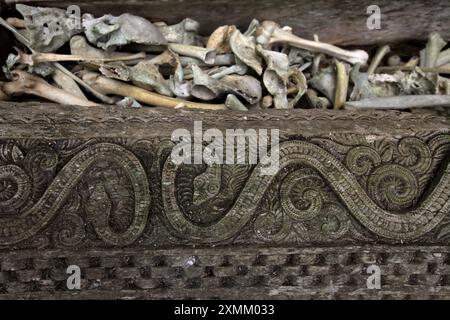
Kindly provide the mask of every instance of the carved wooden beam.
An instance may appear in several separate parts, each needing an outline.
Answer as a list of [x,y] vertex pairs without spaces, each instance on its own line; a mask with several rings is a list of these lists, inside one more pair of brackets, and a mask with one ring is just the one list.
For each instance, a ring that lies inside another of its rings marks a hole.
[[[66,287],[58,285],[53,275],[63,265],[78,264],[84,269],[83,290],[76,295],[87,298],[111,297],[120,298],[133,282],[134,297],[209,297],[201,293],[208,284],[202,275],[208,269],[219,273],[226,258],[231,264],[226,291],[220,281],[210,286],[210,296],[254,298],[263,296],[271,297],[274,289],[280,290],[275,297],[354,297],[365,274],[363,268],[353,276],[345,270],[361,268],[369,261],[379,262],[380,257],[401,265],[412,277],[417,276],[417,251],[436,252],[436,256],[428,254],[422,264],[444,266],[450,238],[449,226],[450,180],[447,156],[450,150],[450,123],[447,119],[427,114],[414,114],[384,111],[380,112],[305,110],[254,112],[210,112],[152,108],[122,109],[112,106],[90,108],[33,103],[10,103],[0,102],[0,264],[3,271],[17,274],[16,278],[7,278],[2,285],[6,291],[0,298],[43,297],[56,290],[61,299],[68,293]],[[278,129],[280,134],[279,168],[273,175],[259,175],[260,165],[174,165],[171,156],[175,143],[170,140],[173,130],[181,129],[193,130],[194,121],[202,121],[202,130],[214,128],[224,133],[228,129]],[[387,279],[391,297],[432,295],[438,297],[448,297],[448,290],[437,290],[431,282],[418,291],[404,285],[404,277],[393,276]],[[309,265],[311,285],[296,287],[295,276],[288,273],[274,277],[257,270],[297,268],[301,265]],[[344,271],[322,275],[323,263]],[[50,282],[41,281],[45,270],[52,270]],[[107,274],[110,268],[117,270],[117,277],[111,280]],[[168,271],[177,269],[184,273],[176,279]],[[318,277],[331,286],[320,287],[314,280]],[[159,292],[161,283],[172,287],[169,291]],[[103,294],[88,288],[101,286]],[[383,297],[382,290],[368,296]],[[253,276],[242,274],[243,265]],[[131,259],[125,267],[123,259]],[[361,247],[347,247],[351,243]]]
[[[87,108],[58,106],[49,104],[2,104],[0,140],[2,185],[0,207],[4,214],[0,218],[0,246],[15,246],[30,249],[37,238],[60,239],[47,247],[69,246],[88,247],[121,246],[130,245],[160,247],[171,244],[226,245],[236,243],[278,245],[290,245],[357,242],[370,243],[412,243],[447,244],[446,224],[450,202],[450,178],[444,158],[450,147],[449,121],[428,115],[388,112],[331,112],[316,110],[248,113],[171,111],[154,108],[131,110],[114,107]],[[175,165],[170,155],[175,145],[170,139],[175,129],[193,131],[193,121],[202,121],[202,130],[214,128],[224,133],[229,129],[280,130],[279,161],[273,174],[261,175],[262,164],[196,165]],[[72,237],[62,238],[60,233],[67,228],[67,220],[72,221]]]

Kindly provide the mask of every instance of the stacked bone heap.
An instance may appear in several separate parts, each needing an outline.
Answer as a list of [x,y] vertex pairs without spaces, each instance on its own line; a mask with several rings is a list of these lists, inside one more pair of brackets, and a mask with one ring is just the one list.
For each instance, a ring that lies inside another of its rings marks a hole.
[[153,106],[218,110],[227,109],[242,111],[261,108],[291,109],[296,108],[369,108],[410,109],[426,107],[442,108],[450,105],[450,80],[445,76],[450,74],[450,52],[445,41],[436,33],[431,34],[424,49],[407,57],[398,55],[387,45],[380,47],[371,58],[365,50],[346,50],[320,41],[318,35],[312,40],[303,39],[293,34],[291,29],[270,21],[261,22],[253,20],[245,32],[232,25],[218,27],[209,37],[198,35],[199,22],[187,18],[175,25],[151,22],[143,18],[125,13],[119,16],[106,15],[98,18],[90,14],[77,15],[61,9],[33,7],[19,4],[15,7],[22,17],[0,18],[0,24],[16,37],[17,45],[4,63],[3,71],[8,81],[0,82],[0,100],[11,100],[31,96],[65,105],[95,106],[102,104],[116,104],[123,107]]

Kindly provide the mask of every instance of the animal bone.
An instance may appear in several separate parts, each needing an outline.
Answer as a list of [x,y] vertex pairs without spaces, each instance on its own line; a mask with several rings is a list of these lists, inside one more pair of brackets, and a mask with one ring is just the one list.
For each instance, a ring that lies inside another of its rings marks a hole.
[[132,61],[135,59],[142,59],[146,57],[145,52],[136,53],[114,52],[116,51],[111,52],[102,50],[95,48],[88,43],[85,37],[77,35],[70,38],[70,50],[72,55],[84,57],[87,60],[98,62],[119,61]]
[[406,109],[417,108],[440,107],[450,107],[450,96],[442,95],[413,95],[409,96],[405,96],[383,97],[379,98],[367,99],[356,101],[350,101],[345,103],[345,108],[352,109]]
[[232,94],[228,94],[226,99],[225,101],[225,105],[228,109],[238,111],[248,111],[248,109],[236,96]]
[[95,73],[90,72],[83,75],[83,79],[93,87],[104,94],[111,94],[131,97],[140,102],[155,106],[174,108],[180,104],[184,104],[186,108],[216,110],[225,110],[226,106],[223,104],[213,104],[199,103],[163,96],[138,87],[105,77]]
[[265,109],[270,108],[273,104],[273,97],[271,95],[267,95],[263,97],[261,101],[261,107]]
[[124,97],[124,98],[120,100],[117,102],[116,103],[117,106],[125,108],[141,108],[142,106],[141,104],[134,99],[130,97]]
[[358,64],[352,68],[351,77],[354,86],[352,94],[351,92],[350,100],[357,100],[381,97],[388,97],[400,95],[425,95],[433,93],[436,91],[436,85],[419,69],[409,73],[397,72],[393,74],[375,74],[369,75],[366,73],[359,72]]
[[341,60],[343,60],[353,64],[359,63],[363,65],[367,63],[369,57],[366,51],[360,50],[352,50],[354,51],[345,50],[333,45],[316,41],[306,40],[294,35],[291,33],[280,28],[278,24],[272,21],[264,21],[258,29],[256,33],[256,42],[266,47],[276,43],[285,43],[291,46],[308,50],[314,52],[323,53]]
[[164,23],[154,23],[159,29],[161,33],[169,43],[175,43],[189,45],[196,45],[197,40],[196,38],[199,31],[200,25],[197,21],[187,18],[177,24],[169,26]]
[[27,54],[18,50],[19,60],[20,63],[32,66],[37,64],[49,62],[59,62],[66,61],[64,62],[73,61],[78,62],[85,61],[97,63],[102,63],[118,61],[123,61],[140,59],[145,58],[145,54],[143,52],[123,57],[119,56],[115,58],[109,58],[97,59],[93,60],[92,58],[86,56],[76,55],[57,54],[51,53],[45,53],[35,52],[31,54]]
[[347,98],[348,85],[349,81],[349,77],[345,68],[344,64],[336,60],[335,59],[336,71],[337,69],[336,78],[336,83],[334,103],[334,109],[341,109],[343,106]]
[[172,96],[172,92],[170,89],[168,81],[164,79],[159,70],[157,66],[149,61],[141,61],[136,65],[129,68],[130,76],[131,81],[136,85],[147,90],[151,88],[153,90],[163,95],[168,96]]
[[[77,77],[63,66],[57,62],[53,62],[53,66],[61,71],[78,83],[80,85],[90,92],[96,97],[103,102],[108,104],[112,104],[115,102],[108,97],[98,92],[89,86],[83,81]],[[4,19],[0,17],[0,24],[6,28],[13,33],[15,37],[33,53],[36,51],[30,47],[31,41],[20,33],[13,27],[8,24]]]
[[[385,73],[401,71],[412,71],[416,69],[418,67],[412,66],[402,65],[404,66],[392,66],[394,67],[388,66],[384,67],[380,67],[376,69],[376,73]],[[449,67],[443,66],[444,67],[434,68],[430,68],[424,67],[419,69],[423,71],[424,72],[428,73],[445,74],[450,74],[450,65]]]
[[439,55],[436,64],[436,66],[439,67],[443,66],[449,63],[450,63],[450,49],[449,49],[442,51]]
[[274,72],[280,79],[285,86],[287,84],[289,69],[289,60],[287,55],[283,53],[269,50],[264,50],[260,45],[256,46],[256,51],[262,56],[265,61],[267,66],[265,72]]
[[15,70],[11,72],[13,82],[8,82],[3,84],[3,91],[10,96],[20,94],[28,94],[33,95],[58,103],[66,105],[75,105],[91,107],[94,106],[98,106],[98,104],[89,101],[76,96],[58,88],[52,86],[42,79],[32,75],[24,71]]
[[430,34],[428,42],[425,49],[420,52],[420,66],[423,68],[432,68],[436,66],[441,50],[445,47],[447,43],[443,40],[439,33],[434,32]]
[[179,58],[181,62],[182,66],[190,66],[194,64],[198,65],[200,67],[224,66],[229,66],[237,63],[234,54],[224,54],[222,55],[217,55],[214,59],[214,61],[210,64],[208,64],[199,59],[194,58],[190,57],[181,56]]
[[225,76],[219,80],[212,78],[205,73],[197,66],[193,64],[192,69],[194,78],[193,85],[191,92],[194,97],[204,100],[212,100],[226,93],[230,93],[231,92],[239,95],[245,99],[251,104],[259,102],[261,98],[261,94],[262,90],[259,81],[250,76],[229,75]]
[[312,89],[307,89],[306,92],[306,97],[311,106],[316,109],[326,109],[331,106],[331,103],[327,98],[323,97],[319,97],[316,91]]
[[77,18],[65,10],[57,8],[51,8],[33,7],[17,3],[16,8],[23,16],[25,25],[24,35],[29,41],[28,46],[40,52],[54,52],[61,47],[74,35],[82,32],[81,23],[75,23]]
[[133,43],[150,46],[151,45],[166,45],[167,41],[156,26],[144,18],[125,13],[117,17],[110,15],[106,15],[99,18],[95,18],[89,14],[83,14],[82,24],[89,42],[90,42],[105,50],[111,49],[128,44]]
[[233,25],[226,25],[218,28],[211,34],[209,38],[207,43],[206,48],[213,49],[219,54],[223,54],[230,53],[231,49],[229,44],[231,35],[233,34],[237,27]]
[[291,94],[295,93],[296,94],[294,98],[289,100],[289,108],[294,108],[302,96],[305,94],[308,87],[306,78],[302,71],[299,69],[292,68],[294,69],[290,69],[289,74],[289,80],[294,83],[294,86],[293,86],[287,90],[288,97]]
[[155,91],[166,96],[172,96],[172,91],[170,90],[169,83],[161,74],[157,66],[150,61],[142,61],[133,67],[129,67],[123,64],[118,63],[116,64],[108,64],[102,65],[99,69],[100,72],[107,77],[124,81],[130,81],[137,86],[150,91]]
[[229,87],[234,94],[238,95],[243,98],[251,104],[256,104],[261,100],[262,96],[262,90],[260,82],[252,76],[246,75],[239,75],[233,74],[222,77],[220,80],[225,86]]
[[209,73],[210,77],[216,79],[220,79],[224,77],[225,76],[233,74],[244,75],[246,74],[248,70],[247,66],[243,65],[232,65],[234,66],[220,68],[215,72],[211,72]]
[[368,69],[367,73],[370,74],[374,73],[377,68],[386,54],[390,52],[391,48],[387,45],[384,46],[380,48],[379,48],[377,52],[373,58]]
[[402,61],[401,57],[397,55],[393,55],[389,57],[387,61],[388,66],[398,66],[403,64]]
[[247,37],[243,35],[240,31],[236,29],[231,36],[229,43],[232,50],[238,59],[251,68],[259,75],[261,75],[263,71],[262,63],[261,58],[257,55],[256,48],[255,44]]
[[336,70],[331,66],[326,67],[328,68],[324,68],[310,79],[308,83],[312,88],[320,92],[327,97],[330,101],[334,101],[334,97],[336,88]]
[[71,78],[61,71],[57,69],[55,69],[52,76],[53,81],[55,82],[58,87],[67,92],[87,101],[88,100],[75,81]]
[[244,36],[248,37],[252,37],[256,31],[260,24],[258,20],[253,18],[249,25],[247,29],[243,34]]
[[25,20],[23,19],[18,18],[14,17],[10,17],[6,19],[7,23],[14,27],[15,28],[22,29],[26,28]]
[[200,60],[209,65],[213,64],[215,60],[216,56],[216,54],[215,50],[196,46],[185,45],[181,44],[170,44],[169,47],[172,51],[180,55],[195,58]]
[[283,53],[274,51],[264,50],[261,46],[257,46],[256,49],[259,54],[263,57],[266,63],[267,67],[264,72],[263,79],[264,84],[268,91],[273,97],[274,101],[274,105],[276,109],[287,109],[289,105],[287,97],[287,86],[289,65],[289,61],[287,55]]
[[125,81],[130,81],[130,71],[128,67],[122,63],[111,63],[109,64],[105,64],[100,66],[98,70],[106,77],[120,80]]

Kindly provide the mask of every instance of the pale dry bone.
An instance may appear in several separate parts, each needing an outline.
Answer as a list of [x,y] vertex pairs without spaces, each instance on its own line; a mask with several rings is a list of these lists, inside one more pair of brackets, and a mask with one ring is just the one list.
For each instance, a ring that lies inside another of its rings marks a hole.
[[190,57],[198,59],[209,65],[213,64],[215,62],[216,54],[215,50],[201,47],[181,44],[169,44],[168,48],[176,53],[181,55]]
[[236,96],[232,94],[228,94],[226,99],[225,102],[226,107],[231,110],[240,111],[248,111],[248,109]]
[[[20,30],[28,40],[28,46],[33,49],[40,52],[54,52],[60,48],[74,35],[82,32],[83,30],[76,14],[60,8],[38,7],[34,7],[17,3],[16,8],[24,18],[25,29]],[[61,32],[53,32],[52,29],[56,23]],[[47,24],[51,21],[50,25]]]
[[408,96],[404,96],[384,97],[360,100],[358,101],[350,101],[345,103],[345,108],[348,109],[407,109],[418,108],[441,107],[450,107],[450,96],[444,95],[410,95]]
[[397,55],[391,55],[387,60],[387,65],[390,66],[398,66],[403,64],[401,57]]
[[256,46],[254,42],[250,38],[243,35],[240,31],[236,29],[231,36],[229,42],[232,51],[238,59],[251,68],[260,76],[263,72],[262,60],[259,56],[256,51]]
[[193,96],[202,100],[212,100],[227,93],[233,93],[240,96],[251,104],[257,103],[261,100],[262,90],[260,82],[254,77],[247,75],[226,75],[219,80],[211,77],[204,72],[197,66],[193,64],[192,68],[193,74],[193,86],[191,92]]
[[113,94],[121,96],[129,96],[140,102],[150,105],[173,108],[180,104],[184,104],[188,108],[197,109],[220,110],[225,110],[226,106],[223,104],[210,104],[193,102],[164,96],[147,90],[112,79],[100,75],[95,73],[85,73],[83,76],[83,80],[87,82],[91,86],[104,94]]
[[229,44],[231,35],[233,34],[237,27],[233,25],[226,25],[218,28],[209,36],[208,41],[205,48],[213,49],[219,54],[223,54],[230,53],[231,49]]
[[175,43],[189,45],[197,45],[197,35],[199,31],[200,26],[199,22],[189,18],[186,18],[179,23],[174,25],[169,26],[164,23],[154,23],[166,40],[170,43]]
[[329,44],[316,41],[307,40],[294,35],[287,31],[280,28],[278,24],[272,21],[264,21],[258,29],[256,34],[257,36],[256,41],[263,46],[269,46],[276,43],[285,43],[291,46],[308,50],[312,52],[322,53],[353,64],[359,63],[365,65],[369,58],[368,53],[362,50],[345,50],[336,46]]
[[[114,102],[112,99],[98,92],[92,88],[79,78],[77,77],[58,62],[52,62],[53,66],[58,69],[72,79],[91,93],[101,101],[108,104],[113,104]],[[4,26],[8,30],[13,33],[17,40],[27,47],[34,54],[36,51],[30,47],[32,42],[26,37],[20,33],[13,27],[7,23],[4,19],[0,17],[0,25]]]
[[89,101],[88,100],[84,94],[75,81],[60,70],[59,69],[55,69],[53,73],[52,78],[56,85],[63,90],[78,97],[87,101]]
[[112,49],[129,44],[137,44],[149,46],[154,45],[166,45],[167,41],[161,33],[159,29],[147,20],[141,17],[126,13],[117,17],[110,15],[106,15],[99,18],[95,18],[90,14],[83,14],[82,24],[86,35],[89,42],[95,44],[99,47],[105,50]]
[[430,34],[428,42],[425,48],[420,53],[420,66],[423,68],[432,68],[436,67],[439,56],[442,50],[447,44],[438,33],[434,32]]
[[367,73],[370,74],[374,73],[376,69],[377,69],[385,55],[391,51],[390,46],[386,45],[378,49],[369,66]]
[[335,59],[336,71],[336,83],[334,103],[334,109],[341,109],[344,105],[345,102],[347,98],[348,87],[349,81],[349,77],[344,64],[343,63],[336,60]]
[[[82,56],[96,61],[128,61],[133,62],[133,57],[135,59],[136,53],[121,52],[113,51],[105,51],[94,47],[89,44],[84,36],[77,35],[70,38],[70,50],[72,55]],[[146,57],[145,51],[141,53],[138,53],[139,57],[138,59],[142,59]]]
[[42,79],[32,75],[24,71],[15,70],[10,73],[13,81],[4,83],[3,88],[4,93],[9,96],[21,94],[27,94],[36,96],[58,103],[66,105],[76,105],[89,107],[98,106],[98,104],[91,102],[58,88],[52,86]]
[[141,59],[145,58],[145,52],[137,53],[132,55],[124,56],[119,56],[111,58],[102,58],[100,59],[96,58],[94,59],[88,56],[78,55],[57,54],[51,53],[45,53],[35,52],[31,54],[27,54],[18,50],[19,60],[20,63],[32,66],[37,64],[49,62],[82,62],[103,63],[119,61],[125,61]]
[[312,106],[313,108],[320,109],[326,109],[331,106],[331,101],[324,97],[319,97],[317,91],[316,91],[312,89],[307,89],[306,92],[306,97],[308,101]]
[[440,67],[450,63],[450,48],[441,52],[438,57],[436,64],[437,67]]
[[18,18],[14,17],[10,17],[5,20],[9,23],[7,24],[9,24],[15,28],[20,29],[24,29],[26,27],[25,20],[23,19]]
[[[376,73],[385,73],[389,72],[406,71],[414,71],[417,67],[413,65],[409,66],[408,65],[404,65],[402,66],[391,66],[379,67],[376,69]],[[422,67],[419,69],[423,71],[423,72],[441,74],[450,74],[450,66],[444,66],[442,67],[430,68],[426,67]]]

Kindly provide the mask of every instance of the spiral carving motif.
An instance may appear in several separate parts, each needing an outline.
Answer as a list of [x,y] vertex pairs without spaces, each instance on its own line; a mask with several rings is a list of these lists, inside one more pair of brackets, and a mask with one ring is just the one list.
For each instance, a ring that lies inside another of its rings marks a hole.
[[347,153],[346,157],[345,162],[347,166],[354,174],[359,175],[368,175],[374,167],[377,167],[381,162],[381,158],[379,154],[373,149],[369,147],[365,146],[358,146],[353,148]]
[[393,164],[386,164],[374,170],[368,181],[368,190],[369,194],[376,202],[393,211],[400,210],[406,208],[417,199],[418,191],[418,183],[414,174],[408,169],[399,165]]
[[[134,213],[132,222],[124,232],[118,233],[111,229],[107,220],[108,214],[101,215],[101,219],[93,219],[93,226],[99,237],[105,242],[112,245],[126,245],[135,241],[141,234],[146,226],[150,202],[149,186],[145,171],[138,159],[130,152],[118,145],[107,143],[99,143],[87,147],[76,155],[63,167],[37,202],[30,208],[24,210],[17,215],[0,217],[0,245],[13,244],[22,241],[31,237],[47,226],[50,221],[57,213],[90,167],[99,161],[107,161],[114,164],[123,169],[131,183],[134,195]],[[5,165],[0,167],[0,179],[11,179],[17,187],[13,196],[2,200],[0,204],[0,208],[13,205],[18,206],[26,200],[31,189],[31,183],[29,178],[22,169],[13,165]],[[55,166],[55,156],[46,157],[44,153],[40,152],[33,155],[41,168],[51,168]],[[70,239],[77,242],[67,231],[63,231],[60,238],[63,242]],[[79,218],[73,215],[69,218],[75,222]]]
[[3,212],[4,210],[8,210],[20,208],[26,201],[30,193],[30,179],[23,169],[15,165],[6,165],[0,167],[0,212]]
[[[307,166],[318,172],[341,200],[347,209],[359,223],[378,236],[389,239],[406,241],[420,237],[437,226],[450,209],[450,165],[444,170],[441,178],[433,190],[421,203],[418,207],[399,214],[393,213],[380,207],[368,194],[349,169],[331,154],[325,150],[311,143],[300,141],[288,141],[280,144],[280,151],[279,172],[290,166]],[[229,211],[218,221],[212,225],[204,226],[198,225],[188,220],[179,208],[175,194],[175,186],[170,182],[175,181],[178,169],[169,159],[164,165],[162,178],[163,194],[166,218],[171,227],[184,237],[193,241],[209,243],[217,242],[230,238],[250,222],[256,213],[258,204],[261,200],[265,192],[274,180],[274,176],[265,176],[259,175],[260,163],[256,166],[239,196]],[[393,180],[396,176],[401,178],[400,184],[404,188],[396,191],[399,197],[396,201],[400,205],[408,201],[415,192],[416,185],[408,171],[399,167],[381,167],[371,184],[375,187],[382,181],[388,178],[394,171]],[[418,169],[425,168],[425,165],[419,165]],[[291,207],[284,202],[289,211]]]
[[428,146],[424,142],[419,139],[415,137],[405,137],[399,142],[398,147],[401,159],[399,160],[400,164],[407,166],[410,170],[419,174],[425,173],[430,167],[432,162],[432,158],[430,150]]
[[[280,190],[280,201],[283,209],[293,220],[300,221],[311,219],[319,214],[323,205],[323,198],[320,190],[324,185],[323,180],[317,176],[313,176],[308,172],[298,170],[288,175],[282,182]],[[298,202],[303,202],[299,205],[294,203],[294,198],[298,204]]]

